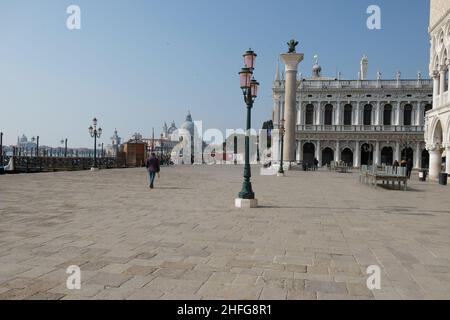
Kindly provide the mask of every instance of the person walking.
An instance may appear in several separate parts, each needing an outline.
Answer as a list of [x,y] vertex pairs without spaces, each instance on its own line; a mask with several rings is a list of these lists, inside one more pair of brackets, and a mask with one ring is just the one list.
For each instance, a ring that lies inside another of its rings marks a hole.
[[148,172],[149,176],[149,180],[150,184],[149,186],[152,190],[154,187],[154,181],[157,173],[159,178],[160,167],[160,163],[156,156],[154,152],[152,152],[150,157],[145,161],[145,166]]
[[318,170],[318,166],[319,162],[316,157],[315,159],[314,157],[314,171],[317,171]]
[[413,166],[413,162],[411,158],[409,158],[407,162],[407,166],[406,164],[407,170],[407,176],[409,180],[411,178],[411,174],[414,164]]
[[394,173],[397,174],[398,170],[398,168],[400,165],[398,161],[399,160],[395,160],[393,164]]

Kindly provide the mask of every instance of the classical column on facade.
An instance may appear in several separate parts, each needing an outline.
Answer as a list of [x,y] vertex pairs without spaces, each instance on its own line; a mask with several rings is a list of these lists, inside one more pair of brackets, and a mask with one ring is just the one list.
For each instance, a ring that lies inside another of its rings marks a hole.
[[374,165],[378,165],[382,164],[380,162],[380,142],[378,141],[375,142],[374,159]]
[[360,145],[359,141],[355,141],[355,148],[353,156],[354,156],[353,167],[360,167],[360,153],[361,155]]
[[445,103],[444,98],[445,95],[444,94],[446,90],[445,86],[446,80],[445,82],[446,70],[446,66],[444,65],[442,65],[439,70],[440,76],[440,90],[439,88],[440,96],[440,105],[442,105]]
[[335,161],[338,162],[341,160],[340,147],[340,141],[338,140],[336,140],[336,144],[335,157]]
[[304,107],[303,109],[302,104],[300,104],[297,108],[297,125],[302,125],[303,123],[303,117],[304,117],[303,113]]
[[354,125],[358,125],[360,124],[359,113],[360,115],[359,109],[360,111],[360,102],[358,102],[360,101],[356,102],[356,105],[354,109],[354,118],[353,116],[354,122],[353,120]]
[[398,101],[396,106],[394,108],[394,125],[400,125],[400,106],[401,102],[399,101]]
[[322,156],[321,145],[321,141],[319,140],[317,140],[316,147],[316,158],[318,161],[319,162],[318,166],[321,167],[322,165]]
[[317,104],[315,111],[316,111],[316,120],[315,124],[317,125],[321,125],[323,124],[322,115],[322,102],[320,101],[318,101]]
[[416,144],[416,149],[414,153],[414,169],[420,169],[422,165],[421,152],[421,144],[422,143],[418,142]]
[[427,148],[429,152],[430,159],[429,168],[429,176],[430,180],[432,180],[436,181],[439,179],[439,175],[441,172],[442,158],[442,154],[440,145],[435,144],[437,145],[431,145],[427,146]]
[[297,72],[299,63],[303,60],[304,55],[299,53],[292,52],[290,53],[281,54],[281,58],[285,65],[286,76],[285,89],[285,112],[284,116],[285,122],[284,151],[284,161],[291,163],[295,162],[296,158],[296,126],[297,84]]
[[334,123],[332,124],[336,125],[336,126],[341,124],[341,102],[337,102],[335,107],[334,108]]
[[450,143],[448,146],[447,144],[446,151],[446,173],[449,174],[450,174]]
[[[450,57],[445,61],[446,65],[446,71],[450,72]],[[450,91],[450,79],[447,78],[446,84],[447,86],[445,89],[445,91]]]
[[280,117],[280,97],[278,96],[274,96],[274,113],[273,120],[274,128],[278,128]]
[[302,143],[302,141],[301,140],[297,140],[296,146],[297,150],[297,162],[302,162],[303,160]]
[[399,163],[401,160],[401,156],[400,143],[397,141],[395,146],[394,161],[397,160]]
[[433,70],[430,75],[432,77],[433,81],[433,106],[436,106],[438,102],[436,99],[438,97],[439,93],[439,83],[440,75],[438,70]]
[[281,149],[281,145],[280,132],[278,129],[273,129],[271,133],[272,135],[272,140],[271,151],[272,161],[275,163],[279,162],[281,158],[281,154],[280,153]]

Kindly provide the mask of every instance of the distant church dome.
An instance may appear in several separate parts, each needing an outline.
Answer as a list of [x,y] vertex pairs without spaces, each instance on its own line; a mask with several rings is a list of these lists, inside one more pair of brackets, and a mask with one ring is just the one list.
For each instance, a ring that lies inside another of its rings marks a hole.
[[190,134],[192,137],[194,134],[194,124],[192,120],[192,116],[191,115],[189,111],[185,121],[181,124],[180,129],[182,129],[187,130]]
[[168,131],[167,131],[169,135],[173,134],[177,129],[176,125],[175,127],[175,122],[173,121],[170,127],[169,129],[168,127]]

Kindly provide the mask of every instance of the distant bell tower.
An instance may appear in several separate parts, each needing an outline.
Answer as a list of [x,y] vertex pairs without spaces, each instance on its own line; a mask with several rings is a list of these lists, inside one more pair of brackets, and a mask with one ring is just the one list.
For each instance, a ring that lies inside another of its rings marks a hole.
[[368,57],[365,55],[364,54],[361,60],[360,72],[361,78],[360,80],[367,80],[368,74],[368,63],[369,65]]

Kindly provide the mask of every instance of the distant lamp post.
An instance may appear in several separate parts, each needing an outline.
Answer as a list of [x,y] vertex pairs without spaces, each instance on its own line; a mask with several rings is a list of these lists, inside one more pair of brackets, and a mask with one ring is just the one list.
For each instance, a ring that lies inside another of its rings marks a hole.
[[258,94],[259,84],[253,77],[253,72],[255,68],[255,63],[257,55],[250,49],[243,55],[245,67],[239,72],[240,80],[240,85],[247,108],[247,120],[246,125],[245,148],[244,180],[242,189],[235,201],[235,206],[241,208],[253,208],[257,207],[257,199],[255,199],[255,194],[252,189],[252,185],[250,180],[251,176],[250,157],[250,153],[249,146],[250,142],[251,116],[251,110]]
[[36,139],[34,136],[33,136],[31,140],[32,140],[33,143],[36,142],[36,152],[35,156],[37,157],[41,156],[39,154],[39,141],[40,137],[38,135]]
[[3,158],[4,160],[3,155],[3,132],[0,132],[0,166],[3,166]]
[[161,153],[160,151],[161,157],[161,161],[162,159],[164,154],[163,149],[164,145],[163,144],[163,135],[161,132],[160,139],[160,147]]
[[68,142],[67,138],[65,139],[63,139],[60,141],[61,145],[64,145],[64,157],[67,157],[67,140]]
[[278,171],[277,176],[284,176],[285,173],[284,172],[283,154],[284,150],[284,140],[285,126],[284,128],[285,121],[286,120],[282,119],[280,121],[280,126],[279,130],[281,141],[281,154],[279,170]]
[[95,118],[93,120],[93,125],[92,125],[88,128],[90,136],[94,139],[94,163],[92,169],[91,167],[91,171],[94,171],[98,169],[97,166],[97,155],[96,157],[97,149],[97,139],[99,139],[100,138],[102,133],[102,129],[100,128],[97,129],[98,120]]

